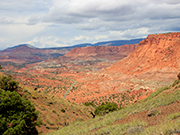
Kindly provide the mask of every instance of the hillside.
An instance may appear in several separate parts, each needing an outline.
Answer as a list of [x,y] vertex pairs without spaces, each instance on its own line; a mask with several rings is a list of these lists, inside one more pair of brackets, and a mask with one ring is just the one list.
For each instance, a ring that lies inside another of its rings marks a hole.
[[[76,102],[95,101],[98,103],[103,101],[112,101],[112,96],[114,101],[119,102],[122,96],[117,96],[121,93],[127,91],[131,91],[131,93],[141,93],[140,99],[145,97],[152,92],[158,88],[162,87],[166,85],[170,85],[175,78],[179,70],[180,61],[179,60],[180,38],[180,33],[167,33],[163,34],[159,34],[149,35],[146,39],[139,43],[139,45],[137,49],[129,54],[127,57],[119,61],[113,65],[107,68],[95,73],[90,73],[86,75],[86,79],[82,78],[76,78],[80,81],[84,80],[78,91],[71,92],[67,98],[72,101]],[[77,100],[72,100],[72,97]]]
[[[180,33],[176,32],[177,33],[152,34],[138,44],[133,45],[115,46],[107,46],[87,47],[75,48],[69,51],[66,55],[36,63],[29,64],[19,69],[12,66],[8,65],[8,69],[3,69],[2,72],[16,76],[18,81],[19,81],[24,85],[24,89],[31,87],[30,90],[24,92],[31,100],[42,114],[41,115],[45,123],[39,130],[47,132],[52,129],[57,131],[57,125],[58,127],[68,126],[58,131],[53,133],[58,134],[66,134],[70,133],[75,134],[117,134],[115,133],[130,134],[135,132],[142,134],[161,133],[165,134],[179,132],[179,101],[180,97],[179,81],[174,81],[178,76],[180,63],[179,59],[180,39]],[[100,105],[103,102],[115,102],[124,109],[108,114],[103,117],[98,117],[92,120],[88,120],[93,117],[88,112],[94,109],[82,106],[86,102],[92,102],[96,105]],[[65,99],[61,99],[70,88],[70,91]],[[64,107],[67,114],[65,114],[60,110]],[[153,113],[155,109],[155,112],[154,116],[150,116],[151,110]],[[81,108],[84,108],[83,112],[80,112]],[[61,123],[59,124],[57,119],[60,119]],[[67,119],[69,124],[71,125],[67,126]],[[74,123],[74,121],[79,121],[81,122]],[[75,107],[74,111],[70,109]],[[75,112],[79,112],[76,116]],[[30,97],[29,92],[32,93]],[[87,120],[86,122],[81,121]]]
[[48,59],[52,59],[52,58],[61,56],[68,52],[71,48],[63,49],[42,49],[36,48],[27,44],[22,44],[24,45],[19,45],[14,47],[8,48],[4,50],[0,51],[0,62],[4,65],[9,62],[13,63],[17,63],[21,64],[25,63],[29,63],[41,61]]
[[[90,72],[96,72],[101,69],[109,66],[113,63],[125,57],[132,51],[136,48],[137,48],[137,45],[123,45],[125,46],[113,47],[115,46],[97,47],[87,47],[77,48],[73,49],[64,56],[62,56],[58,58],[47,60],[39,63],[29,64],[25,67],[18,69],[15,68],[10,66],[2,71],[8,74],[10,73],[17,78],[19,82],[26,86],[30,86],[35,88],[38,84],[39,86],[39,90],[41,91],[45,91],[61,98],[65,93],[67,90],[71,85],[73,81],[69,81],[72,80],[77,81],[76,85],[72,88],[75,90],[78,90],[80,85],[84,82],[75,78],[81,78],[86,76]],[[89,55],[80,55],[83,54],[87,54],[87,50]],[[79,50],[79,52],[78,53],[73,50]],[[101,50],[102,51],[97,51],[97,50]],[[76,53],[77,57],[75,55]],[[93,57],[91,56],[94,55]]]
[[91,110],[93,113],[94,109],[95,108],[90,107],[86,107],[86,106],[69,102],[61,98],[59,98],[56,96],[48,93],[44,91],[45,92],[40,92],[29,87],[27,87],[21,86],[23,87],[23,91],[21,94],[25,97],[29,99],[34,105],[36,109],[36,111],[38,111],[39,118],[42,122],[42,125],[38,127],[37,128],[38,132],[44,134],[61,128],[69,125],[76,121],[83,121],[88,120],[92,118],[92,115],[90,114]]
[[[18,92],[18,94],[24,99],[28,99],[35,108],[34,112],[38,114],[38,120],[37,118],[38,123],[43,123],[39,126],[35,126],[40,134],[44,134],[63,127],[68,125],[76,121],[84,121],[92,118],[92,115],[89,113],[94,111],[94,107],[87,107],[83,105],[72,103],[68,101],[51,94],[51,93],[44,90],[45,91],[39,91],[39,87],[36,86],[35,88],[27,86],[22,85],[15,81],[17,79],[10,77],[12,76],[4,76],[0,71],[0,91],[2,92],[1,88],[5,90],[3,91],[11,91]],[[17,105],[19,102],[16,97],[15,100],[17,100]],[[13,128],[17,127],[12,124]],[[13,85],[13,87],[9,87],[9,85]],[[0,122],[1,126],[3,126],[3,123],[1,123]],[[8,107],[8,101],[7,103],[6,107],[7,105]],[[15,111],[18,111],[18,107],[17,110]],[[1,130],[0,133],[2,134]],[[3,112],[6,113],[6,111]],[[11,108],[14,109],[16,108]]]
[[[81,103],[92,101],[94,101],[97,105],[102,103],[102,101],[112,101],[120,104],[122,97],[122,93],[126,93],[128,99],[128,90],[130,92],[129,96],[133,95],[137,96],[135,100],[140,100],[145,98],[151,93],[161,87],[171,84],[174,79],[179,71],[179,56],[178,51],[180,42],[179,33],[166,33],[162,34],[154,34],[150,35],[145,39],[136,45],[126,45],[118,47],[114,46],[91,47],[87,47],[75,48],[70,51],[65,55],[58,58],[53,59],[44,61],[37,64],[31,64],[26,67],[16,71],[13,67],[7,72],[11,72],[15,71],[17,73],[13,73],[24,85],[28,85],[33,86],[38,84],[44,86],[40,90],[44,91],[46,89],[48,91],[55,88],[55,92],[59,97],[63,97],[64,91],[65,93],[69,86],[65,82],[66,79],[62,79],[62,81],[57,80],[57,82],[53,80],[46,79],[43,75],[55,76],[63,78],[71,79],[77,82],[73,89],[71,90],[66,98],[72,102]],[[25,71],[29,71],[32,73],[39,74],[39,76],[29,76]],[[58,90],[59,86],[57,87],[58,84],[62,84],[61,91]]]
[[162,72],[169,71],[176,71],[176,73],[179,69],[180,62],[179,60],[180,56],[179,52],[180,48],[179,43],[180,45],[180,33],[167,33],[163,34],[154,34],[150,35],[145,39],[139,43],[139,48],[128,56],[128,57],[123,60],[118,62],[107,70],[110,72],[113,71],[124,73],[127,74],[139,74],[145,72],[151,72],[160,71],[158,72],[164,71]]
[[44,71],[44,70],[48,71],[49,68],[54,67],[54,68],[50,70],[54,70],[54,72],[69,74],[73,73],[82,73],[95,72],[100,69],[108,67],[119,60],[124,58],[127,57],[128,54],[133,51],[139,46],[135,44],[135,45],[112,46],[107,46],[87,47],[80,47],[82,48],[77,47],[71,50],[66,54],[63,56],[56,58],[44,61],[33,66],[34,68],[35,69],[39,71]]
[[132,104],[117,111],[107,114],[104,116],[97,116],[96,118],[83,122],[77,122],[72,124],[57,131],[52,132],[46,135],[55,135],[68,134],[66,135],[75,134],[80,134],[84,135],[91,134],[101,134],[124,135],[132,135],[136,134],[141,135],[150,135],[154,134],[159,135],[161,134],[166,135],[174,134],[172,135],[178,135],[180,131],[180,89],[179,81],[175,81],[172,86],[162,88],[158,90],[152,94],[146,99],[142,101]]
[[135,45],[131,45],[115,46],[103,46],[93,47],[89,47],[75,48],[69,51],[65,56],[68,57],[75,57],[73,58],[82,57],[94,57],[98,58],[100,57],[104,58],[102,57],[107,57],[107,59],[110,55],[114,55],[115,58],[116,55],[120,55],[125,57],[131,52],[135,50],[138,46],[137,44]]

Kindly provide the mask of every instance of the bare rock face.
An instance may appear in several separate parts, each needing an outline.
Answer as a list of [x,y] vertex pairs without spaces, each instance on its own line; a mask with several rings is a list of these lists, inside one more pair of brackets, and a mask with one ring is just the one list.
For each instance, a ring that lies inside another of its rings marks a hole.
[[85,58],[90,56],[93,57],[98,57],[96,58],[102,57],[106,57],[112,55],[121,55],[125,57],[131,52],[135,50],[138,46],[137,44],[135,45],[131,45],[115,46],[105,46],[89,47],[75,48],[69,51],[65,56],[68,57],[83,57]]
[[[100,101],[100,98],[100,97],[105,96],[101,100],[104,101],[112,99],[110,95],[119,93],[125,91],[130,91],[130,94],[137,93],[140,89],[143,93],[137,98],[142,99],[147,97],[149,93],[153,92],[159,88],[169,85],[176,79],[179,72],[180,66],[180,35],[179,31],[174,33],[154,34],[150,35],[145,39],[138,44],[138,48],[136,49],[123,59],[117,62],[111,66],[96,73],[95,76],[91,75],[87,76],[89,77],[85,84],[81,88],[82,90],[86,91],[89,95],[83,98],[79,89],[79,93],[75,92],[71,94],[74,96],[81,97],[78,102],[87,101],[87,99]],[[113,97],[114,102],[117,98],[117,104],[120,98]],[[87,92],[92,92],[90,94]]]
[[163,34],[157,34],[149,35],[146,39],[139,43],[139,45],[138,49],[133,52],[126,58],[118,62],[114,65],[112,66],[107,70],[112,71],[117,70],[115,71],[122,72],[126,74],[137,74],[145,72],[157,71],[160,70],[169,71],[173,71],[177,72],[178,71],[180,66],[180,62],[179,57],[180,59],[180,52],[179,54],[180,48],[180,33],[167,33]]

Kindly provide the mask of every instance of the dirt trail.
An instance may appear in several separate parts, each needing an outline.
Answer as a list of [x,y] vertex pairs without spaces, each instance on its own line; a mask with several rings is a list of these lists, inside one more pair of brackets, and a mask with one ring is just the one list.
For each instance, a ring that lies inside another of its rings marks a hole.
[[69,92],[76,83],[76,81],[74,81],[74,82],[71,86],[67,91],[63,97],[65,100],[65,98]]

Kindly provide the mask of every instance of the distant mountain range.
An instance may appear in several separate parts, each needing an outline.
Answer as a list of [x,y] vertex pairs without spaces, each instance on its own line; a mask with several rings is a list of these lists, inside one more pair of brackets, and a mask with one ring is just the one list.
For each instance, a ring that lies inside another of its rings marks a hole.
[[72,49],[76,47],[84,47],[99,46],[121,46],[127,44],[136,44],[142,41],[144,38],[139,38],[139,39],[123,40],[116,40],[110,41],[98,42],[94,44],[88,43],[79,44],[71,46],[65,47],[59,47],[43,48],[37,48],[31,45],[27,44],[22,44],[7,48],[8,50],[12,50],[16,48],[23,47],[21,46],[26,46],[30,48],[39,49],[53,49],[57,50],[68,49]]
[[139,38],[141,39],[123,40],[118,40],[112,41],[100,42],[93,44],[87,43],[74,45],[74,46],[63,47],[45,48],[37,48],[28,44],[22,44],[11,47],[8,48],[0,51],[0,64],[5,63],[20,63],[18,64],[26,63],[37,62],[42,61],[48,59],[56,58],[64,55],[71,50],[77,47],[81,48],[82,47],[102,46],[121,46],[127,44],[136,44],[143,40],[143,38]]

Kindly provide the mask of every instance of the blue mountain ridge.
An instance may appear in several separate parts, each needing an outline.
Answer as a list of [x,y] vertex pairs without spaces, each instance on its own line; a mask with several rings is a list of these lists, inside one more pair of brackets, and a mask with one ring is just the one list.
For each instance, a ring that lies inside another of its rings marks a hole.
[[24,46],[34,49],[52,49],[56,50],[57,48],[57,50],[66,49],[72,49],[76,47],[84,47],[99,46],[121,46],[127,44],[137,44],[143,40],[145,38],[139,38],[139,39],[123,40],[106,41],[102,42],[98,42],[94,44],[89,43],[77,44],[72,46],[62,47],[58,47],[42,48],[37,48],[31,45],[27,44],[22,44],[7,48],[8,50],[12,50],[19,47]]

